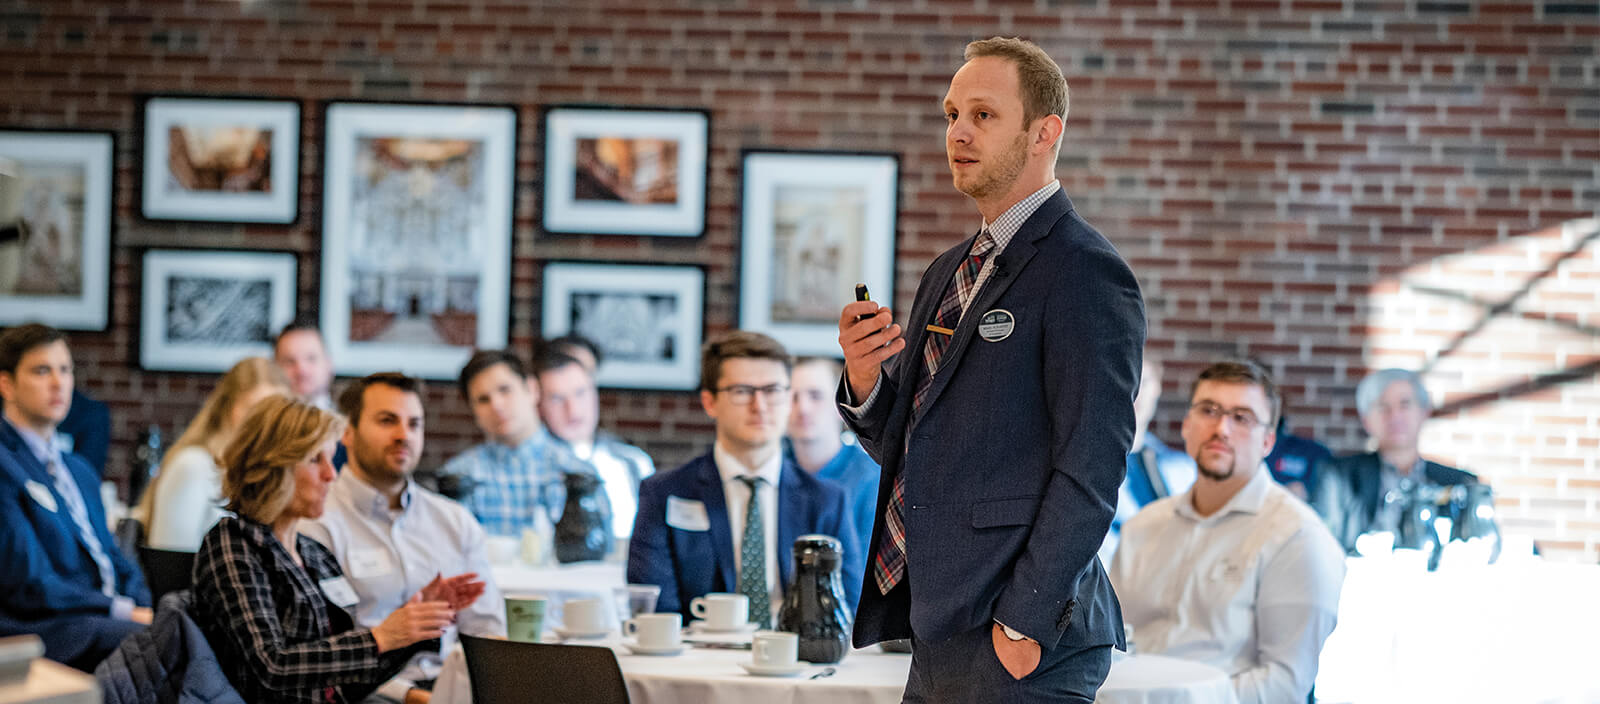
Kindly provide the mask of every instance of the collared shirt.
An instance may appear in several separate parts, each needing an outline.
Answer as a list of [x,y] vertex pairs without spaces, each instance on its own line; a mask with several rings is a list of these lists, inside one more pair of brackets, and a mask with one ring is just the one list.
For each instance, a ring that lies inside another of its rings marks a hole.
[[764,531],[767,584],[775,617],[777,606],[782,603],[782,588],[778,560],[778,491],[783,456],[781,451],[775,451],[770,458],[759,467],[751,468],[744,465],[719,443],[714,444],[713,457],[721,479],[727,508],[736,574],[743,565],[739,565],[746,515],[752,490],[740,477],[754,475],[766,480],[759,490]]
[[473,480],[475,486],[463,503],[490,534],[520,538],[524,529],[534,529],[542,522],[548,526],[559,520],[565,500],[564,473],[592,473],[592,468],[577,462],[569,453],[560,451],[555,447],[547,430],[541,427],[535,434],[515,448],[491,442],[472,447],[451,459],[441,468],[440,473],[466,476]]
[[[505,628],[503,602],[495,586],[487,554],[484,530],[463,506],[408,481],[398,510],[391,509],[389,498],[347,469],[339,474],[329,491],[321,518],[299,521],[299,532],[330,549],[360,600],[351,610],[358,625],[375,627],[437,576],[450,577],[475,571],[486,584],[484,592],[469,608],[457,613],[457,629],[474,636],[504,636]],[[397,678],[381,687],[378,693],[400,701],[416,681],[438,677],[442,662],[439,651],[419,652]],[[453,628],[444,636],[446,645],[455,639]]]
[[1123,526],[1121,542],[1109,573],[1139,652],[1167,655],[1207,663],[1230,673],[1240,704],[1305,701],[1315,678],[1320,650],[1334,627],[1344,571],[1344,552],[1315,513],[1273,480],[1263,464],[1245,486],[1217,512],[1202,518],[1192,506],[1193,490],[1152,503]]

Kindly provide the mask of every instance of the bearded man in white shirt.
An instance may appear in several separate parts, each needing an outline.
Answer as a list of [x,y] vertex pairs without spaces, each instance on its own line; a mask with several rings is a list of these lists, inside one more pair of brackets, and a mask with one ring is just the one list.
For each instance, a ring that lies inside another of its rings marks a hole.
[[[501,599],[491,579],[484,529],[464,506],[417,485],[410,477],[422,453],[424,424],[420,381],[397,373],[377,373],[353,382],[340,394],[340,409],[350,420],[342,442],[349,448],[349,460],[330,488],[322,517],[300,523],[299,532],[325,545],[337,559],[358,601],[343,605],[362,626],[375,626],[426,586],[457,595],[463,603],[476,593],[477,599],[456,612],[457,629],[472,636],[504,636],[506,630]],[[398,676],[381,686],[366,702],[426,703],[430,693],[418,684],[437,677],[442,663],[439,651],[419,652]],[[446,642],[455,635],[447,630]]]
[[1315,679],[1321,648],[1334,627],[1344,571],[1344,552],[1313,510],[1274,481],[1262,460],[1272,449],[1281,399],[1268,373],[1258,363],[1218,362],[1202,371],[1191,390],[1191,404],[1181,427],[1186,449],[1198,466],[1198,480],[1187,492],[1153,502],[1127,523],[1109,574],[1139,651],[1205,662],[1229,673],[1240,704],[1306,702]]

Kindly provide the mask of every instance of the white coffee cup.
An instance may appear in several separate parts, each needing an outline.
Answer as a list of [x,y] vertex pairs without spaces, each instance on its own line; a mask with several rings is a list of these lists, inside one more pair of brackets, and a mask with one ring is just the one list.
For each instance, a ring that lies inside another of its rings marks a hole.
[[744,594],[726,593],[711,593],[695,598],[691,601],[690,608],[692,615],[704,621],[706,627],[715,630],[731,631],[743,628],[748,619],[749,605],[748,599]]
[[763,630],[755,633],[752,638],[752,658],[753,664],[760,667],[773,668],[791,667],[797,664],[798,654],[798,634],[788,632]]
[[656,613],[652,614],[642,614],[629,619],[624,623],[623,630],[625,635],[634,637],[639,645],[644,647],[662,649],[678,647],[681,643],[681,615],[677,613]]
[[600,599],[589,598],[567,600],[562,607],[565,630],[574,633],[597,633],[608,630],[606,615],[606,602]]

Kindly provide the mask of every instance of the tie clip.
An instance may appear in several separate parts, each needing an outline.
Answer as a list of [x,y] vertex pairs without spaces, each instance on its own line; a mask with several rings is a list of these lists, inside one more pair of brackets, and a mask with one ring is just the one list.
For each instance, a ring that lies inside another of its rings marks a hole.
[[928,324],[925,329],[931,332],[947,335],[953,335],[954,331],[953,329],[942,327],[932,324]]

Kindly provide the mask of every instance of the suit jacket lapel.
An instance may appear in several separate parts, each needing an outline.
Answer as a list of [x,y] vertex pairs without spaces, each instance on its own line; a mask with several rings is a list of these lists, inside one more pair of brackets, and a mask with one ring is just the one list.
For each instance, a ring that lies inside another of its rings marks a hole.
[[[66,500],[57,489],[54,479],[46,467],[39,462],[32,449],[14,428],[7,422],[0,422],[0,441],[16,459],[25,475],[21,480],[39,482],[49,491],[56,504],[55,519],[86,555],[90,554],[90,549],[72,517]],[[65,464],[65,458],[61,458],[60,471],[66,473],[67,481],[81,492],[83,491],[70,467]],[[88,508],[87,497],[80,497]]]
[[716,568],[722,578],[725,589],[732,590],[737,586],[735,562],[731,539],[731,532],[725,496],[720,475],[713,456],[708,455],[700,473],[701,497],[706,509],[709,522],[709,532],[716,560]]

